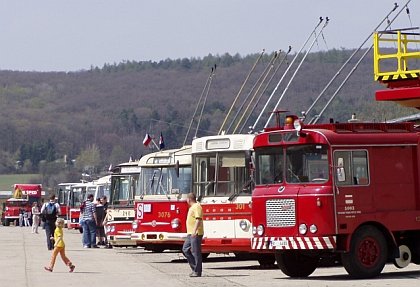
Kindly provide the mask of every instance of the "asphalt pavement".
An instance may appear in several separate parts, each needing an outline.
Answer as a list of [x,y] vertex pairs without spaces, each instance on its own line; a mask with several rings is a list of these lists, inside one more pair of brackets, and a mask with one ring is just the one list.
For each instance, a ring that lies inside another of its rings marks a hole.
[[190,269],[186,261],[180,253],[175,252],[151,253],[140,248],[84,249],[81,242],[81,234],[75,230],[64,229],[64,240],[66,244],[66,254],[76,267],[73,273],[69,273],[68,269],[58,255],[55,267],[52,273],[45,271],[43,266],[48,266],[51,256],[51,251],[47,251],[45,231],[39,228],[39,234],[31,234],[31,227],[0,226],[0,286],[23,286],[30,287],[61,286],[117,287],[126,286],[236,286],[339,286],[420,286],[420,266],[411,264],[406,268],[400,270],[391,264],[387,265],[383,273],[376,278],[368,280],[353,280],[348,276],[343,267],[319,268],[308,278],[290,278],[286,276],[275,266],[260,267],[256,261],[238,261],[234,256],[221,254],[212,254],[203,265],[203,277],[197,278],[189,278]]

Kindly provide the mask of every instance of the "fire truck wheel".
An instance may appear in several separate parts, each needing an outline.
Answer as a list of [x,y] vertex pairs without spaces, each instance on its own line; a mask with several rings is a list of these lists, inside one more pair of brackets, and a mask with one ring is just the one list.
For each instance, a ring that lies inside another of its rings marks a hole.
[[82,233],[83,233],[83,228],[79,228],[79,232]]
[[10,225],[10,221],[6,219],[4,222],[4,226],[9,226]]
[[386,264],[388,251],[386,241],[384,236],[376,227],[370,226],[363,226],[356,230],[351,240],[350,247],[350,251],[342,254],[342,263],[349,275],[354,278],[361,279],[372,278],[380,274]]
[[208,258],[210,254],[211,253],[202,253],[202,259],[204,260]]
[[272,265],[274,264],[276,259],[275,258],[274,254],[258,254],[257,256],[257,260],[260,265],[263,266],[267,266]]
[[276,253],[275,257],[278,266],[283,273],[288,276],[293,277],[306,277],[313,273],[318,266],[319,258],[315,257],[311,257],[303,255],[300,251],[296,250],[290,250],[280,253]]

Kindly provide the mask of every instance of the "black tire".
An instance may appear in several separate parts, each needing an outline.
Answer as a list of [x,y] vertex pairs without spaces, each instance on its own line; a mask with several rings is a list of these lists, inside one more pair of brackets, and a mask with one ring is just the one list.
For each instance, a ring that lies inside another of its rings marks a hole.
[[208,258],[210,254],[211,253],[202,253],[202,260],[204,260]]
[[374,277],[381,273],[387,261],[388,251],[386,240],[384,236],[376,227],[370,226],[363,226],[356,230],[352,237],[350,244],[350,251],[342,254],[342,263],[349,275],[354,278],[361,279],[373,278]]
[[262,266],[269,265],[273,265],[275,263],[276,259],[274,254],[257,254],[257,259],[258,263]]
[[164,247],[159,246],[155,246],[154,248],[153,246],[152,252],[155,253],[163,253],[165,249]]
[[83,231],[83,228],[79,228],[79,231],[82,235]]
[[293,277],[307,277],[315,271],[318,265],[319,258],[306,256],[299,250],[289,250],[281,253],[276,253],[275,257],[278,266],[283,273],[288,276]]
[[5,219],[4,224],[4,226],[10,226],[10,221],[7,219]]

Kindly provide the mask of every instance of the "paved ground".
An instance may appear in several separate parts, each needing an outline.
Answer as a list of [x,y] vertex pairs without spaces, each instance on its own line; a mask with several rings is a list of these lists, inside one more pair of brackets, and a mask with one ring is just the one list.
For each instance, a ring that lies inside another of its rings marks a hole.
[[211,255],[208,260],[203,266],[203,278],[189,278],[188,274],[190,270],[185,260],[177,253],[166,252],[161,254],[146,252],[141,249],[82,249],[81,235],[78,231],[70,230],[65,230],[66,253],[76,266],[75,273],[68,273],[68,269],[58,256],[55,268],[53,273],[49,273],[42,268],[49,264],[51,253],[46,247],[44,230],[40,230],[40,234],[32,234],[29,227],[6,227],[0,226],[0,286],[25,286],[30,287],[61,286],[87,286],[91,287],[124,286],[240,286],[338,286],[420,286],[420,266],[411,264],[405,269],[398,269],[392,265],[387,265],[383,273],[377,278],[370,280],[350,280],[343,267],[325,268],[319,268],[310,277],[302,279],[292,279],[285,276],[277,267],[261,269],[256,261],[236,261],[234,257],[221,255]]

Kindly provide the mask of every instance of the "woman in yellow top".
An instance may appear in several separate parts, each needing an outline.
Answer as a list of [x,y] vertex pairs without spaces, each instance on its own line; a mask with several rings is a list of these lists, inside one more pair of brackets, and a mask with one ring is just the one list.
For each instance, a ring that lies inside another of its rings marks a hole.
[[182,249],[183,253],[187,259],[190,266],[192,270],[190,277],[201,277],[202,269],[202,260],[201,243],[203,235],[203,213],[202,208],[200,204],[196,202],[196,195],[193,193],[189,193],[187,196],[187,202],[190,207],[188,213],[186,222],[187,232],[187,237],[185,241]]
[[51,237],[51,241],[53,238],[55,243],[50,264],[48,267],[44,267],[44,269],[50,272],[52,272],[54,267],[55,261],[58,254],[60,254],[61,257],[65,264],[70,268],[69,272],[73,272],[75,268],[75,267],[70,260],[66,257],[65,252],[65,244],[63,240],[64,219],[60,218],[57,218],[56,223],[55,221],[56,228],[54,232],[54,237]]

